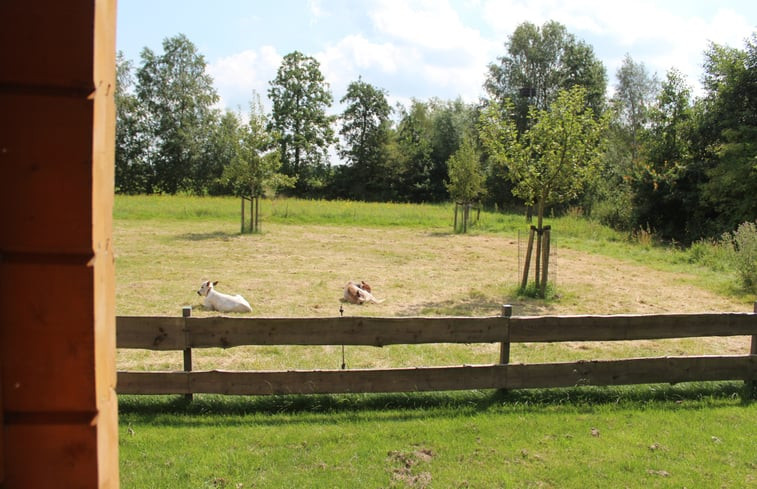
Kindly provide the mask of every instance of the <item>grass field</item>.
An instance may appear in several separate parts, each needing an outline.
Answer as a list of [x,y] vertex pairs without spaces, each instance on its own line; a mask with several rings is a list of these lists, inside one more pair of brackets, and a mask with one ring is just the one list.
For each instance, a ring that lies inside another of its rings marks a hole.
[[[512,392],[477,392],[401,395],[248,398],[200,396],[190,405],[175,397],[121,397],[121,487],[278,487],[748,487],[757,481],[757,408],[741,399],[738,383]],[[523,298],[515,294],[525,222],[521,216],[485,212],[469,235],[452,234],[453,207],[288,200],[262,202],[262,234],[239,235],[239,200],[219,198],[117,196],[114,217],[118,315],[179,315],[183,306],[193,305],[193,315],[204,316],[196,290],[204,279],[219,280],[218,290],[244,294],[253,305],[253,316],[336,316],[341,305],[348,315],[396,316],[497,315],[503,302],[513,304],[516,315],[544,314],[751,311],[754,298],[735,288],[732,274],[691,264],[685,251],[639,244],[583,218],[567,217],[551,220],[555,245],[552,263],[556,296],[546,301]],[[745,353],[748,338],[513,346],[514,363],[658,355]],[[251,369],[338,368],[342,356],[338,347],[254,347],[195,352],[196,369]],[[438,365],[494,362],[497,345],[431,345],[383,348],[346,348],[347,367]],[[181,354],[119,350],[118,369],[180,369]],[[385,303],[358,307],[340,302],[343,284],[350,279],[366,279]]]

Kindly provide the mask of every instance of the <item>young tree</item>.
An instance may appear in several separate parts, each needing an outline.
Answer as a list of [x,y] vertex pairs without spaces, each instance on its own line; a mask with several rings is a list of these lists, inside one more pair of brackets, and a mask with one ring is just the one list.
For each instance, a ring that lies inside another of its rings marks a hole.
[[149,122],[148,134],[155,146],[153,166],[155,170],[156,186],[157,190],[173,194],[178,191],[191,189],[192,171],[201,155],[202,147],[208,136],[207,128],[212,117],[212,106],[219,98],[213,86],[213,80],[207,72],[204,58],[188,38],[181,34],[163,41],[163,54],[157,55],[146,47],[141,54],[143,64],[137,73],[137,95],[147,111]]
[[[503,108],[492,105],[483,112],[481,124],[481,138],[490,155],[500,164],[507,167],[509,177],[514,184],[513,193],[525,201],[526,205],[537,205],[537,225],[535,230],[540,236],[543,231],[543,214],[547,206],[566,202],[576,197],[585,184],[597,176],[601,157],[601,136],[607,124],[606,118],[595,119],[593,110],[586,105],[585,89],[578,85],[568,90],[561,91],[548,110],[531,109],[529,117],[536,122],[519,137],[514,121],[500,114],[515,110],[510,103]],[[536,286],[544,291],[547,280],[540,277],[540,241],[537,241],[536,264]],[[528,261],[524,272],[524,286],[528,271]]]
[[466,233],[469,216],[469,211],[471,204],[481,197],[484,190],[484,175],[481,167],[479,154],[471,138],[466,136],[462,141],[457,151],[448,160],[449,181],[446,186],[451,197],[456,204],[455,216],[457,217],[457,203],[463,206],[463,219],[462,230]]
[[[254,98],[250,105],[250,118],[247,124],[239,127],[237,135],[238,141],[238,150],[231,162],[224,170],[223,180],[230,185],[235,195],[249,199],[253,202],[264,196],[267,188],[276,191],[281,188],[292,188],[295,183],[295,178],[278,173],[281,166],[280,156],[276,144],[276,137],[268,129],[268,119],[264,112],[259,96],[254,93]],[[252,231],[257,230],[258,215],[255,211],[252,216]]]
[[332,125],[334,117],[326,115],[326,109],[331,106],[333,98],[316,59],[295,51],[285,56],[274,80],[270,82],[268,94],[273,106],[269,129],[277,133],[279,149],[284,174],[297,179],[295,190],[298,195],[303,195],[324,185],[323,179],[327,169],[327,154],[329,146],[335,141]]
[[387,182],[385,164],[387,160],[387,146],[389,135],[391,108],[386,100],[385,92],[359,79],[348,86],[347,92],[340,102],[348,104],[341,117],[342,125],[340,132],[345,144],[339,148],[340,156],[346,160],[349,170],[344,175],[350,183],[350,188],[346,197],[358,200],[378,200],[385,194],[384,187]]

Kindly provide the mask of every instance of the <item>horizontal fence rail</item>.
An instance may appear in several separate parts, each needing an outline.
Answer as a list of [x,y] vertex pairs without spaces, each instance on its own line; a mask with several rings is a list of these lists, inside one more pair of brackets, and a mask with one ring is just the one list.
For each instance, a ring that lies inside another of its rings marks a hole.
[[[510,317],[508,308],[503,316],[489,317],[390,318],[368,317],[307,318],[145,317],[117,317],[117,347],[184,351],[185,371],[167,372],[118,371],[118,392],[124,394],[186,394],[203,393],[248,395],[397,392],[450,390],[538,388],[727,380],[743,380],[751,385],[757,378],[757,313],[737,313],[581,316]],[[430,343],[502,343],[500,362],[491,365],[374,369],[265,371],[191,371],[191,352],[193,348],[232,347],[250,345],[365,345],[378,347],[397,344],[425,344]],[[751,353],[745,355],[641,358],[533,364],[509,364],[510,343],[645,340],[675,338],[752,335]]]

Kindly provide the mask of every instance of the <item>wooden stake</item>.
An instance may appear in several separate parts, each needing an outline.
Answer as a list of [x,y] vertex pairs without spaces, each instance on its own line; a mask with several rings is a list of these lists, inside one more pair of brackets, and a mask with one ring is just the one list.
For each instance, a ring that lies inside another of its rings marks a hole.
[[241,196],[241,229],[240,233],[244,235],[245,229],[245,198]]
[[458,218],[458,203],[456,202],[455,204],[454,217],[453,232],[457,232]]
[[527,248],[526,254],[522,281],[521,285],[521,289],[525,291],[527,284],[531,257],[533,250],[533,245],[535,230],[536,230],[535,226],[531,226]]
[[545,297],[548,278],[549,255],[550,253],[550,236],[551,230],[550,226],[545,226],[542,239],[544,240],[543,249],[542,248],[543,258],[543,267],[541,283],[541,292],[540,290],[541,297]]

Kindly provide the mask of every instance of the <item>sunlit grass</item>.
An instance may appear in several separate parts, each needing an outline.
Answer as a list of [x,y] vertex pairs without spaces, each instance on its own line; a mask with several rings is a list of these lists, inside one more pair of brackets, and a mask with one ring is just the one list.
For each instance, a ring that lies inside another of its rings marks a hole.
[[[498,392],[478,391],[413,394],[249,397],[197,395],[191,403],[178,396],[119,396],[119,439],[121,488],[244,488],[563,487],[750,487],[755,485],[757,404],[741,401],[742,382]],[[578,281],[591,263],[603,261],[654,282],[656,289],[676,289],[683,280],[686,311],[702,306],[687,300],[727,275],[716,267],[693,266],[683,250],[635,243],[625,236],[579,216],[549,219],[557,252],[557,295],[549,301],[522,298],[513,293],[517,280],[517,235],[525,235],[529,225],[522,215],[483,211],[466,236],[452,231],[452,205],[375,204],[284,199],[262,202],[262,233],[241,236],[239,199],[177,196],[116,196],[114,227],[117,314],[179,316],[182,306],[193,305],[193,315],[215,315],[200,309],[196,290],[202,278],[220,279],[219,290],[247,294],[257,316],[336,316],[342,304],[347,315],[421,316],[499,314],[502,302],[514,304],[517,315],[569,312],[621,312],[650,303],[621,302],[614,293],[629,277],[616,274],[614,281],[597,284]],[[401,367],[495,363],[499,353],[497,344],[465,345],[395,345],[383,348],[274,346],[193,349],[193,369],[264,370],[319,369]],[[665,355],[744,354],[750,339],[709,338],[682,340],[511,345],[511,362],[535,363]],[[182,352],[118,351],[117,365],[120,370],[182,370]],[[344,279],[375,278],[376,292],[389,300],[379,305],[362,307],[339,303]],[[739,310],[744,298],[734,291],[717,298],[715,309]],[[568,277],[566,250],[586,262]]]
[[563,389],[503,392],[483,391],[397,395],[284,396],[264,398],[199,396],[190,404],[177,397],[139,398],[131,395],[121,400],[120,430],[121,488],[211,487],[216,488],[297,488],[544,487],[577,488],[633,487],[750,487],[755,481],[757,424],[753,422],[757,407],[740,403],[738,386],[726,383],[675,387]]

